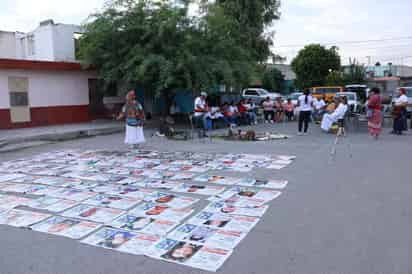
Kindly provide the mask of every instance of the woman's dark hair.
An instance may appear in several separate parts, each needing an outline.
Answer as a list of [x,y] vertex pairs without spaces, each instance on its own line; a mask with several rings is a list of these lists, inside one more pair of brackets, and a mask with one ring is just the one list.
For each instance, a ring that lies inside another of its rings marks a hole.
[[377,87],[375,87],[371,89],[371,93],[372,92],[376,94],[380,94],[380,89]]
[[345,105],[347,105],[348,104],[348,100],[346,96],[342,96],[341,98],[341,102]]
[[310,93],[309,89],[305,89],[303,92],[303,93],[305,96],[305,104],[309,103],[308,102],[308,97]]

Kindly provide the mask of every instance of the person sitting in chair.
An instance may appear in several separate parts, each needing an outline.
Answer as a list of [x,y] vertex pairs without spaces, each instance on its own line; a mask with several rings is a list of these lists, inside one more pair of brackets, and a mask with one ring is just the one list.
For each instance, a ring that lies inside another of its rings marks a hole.
[[338,98],[335,98],[336,105],[338,105],[338,106],[334,111],[333,113],[324,115],[322,120],[321,125],[322,130],[329,132],[330,128],[332,127],[333,123],[340,122],[339,127],[339,128],[344,127],[344,118],[348,108],[346,97],[341,98],[337,97]]

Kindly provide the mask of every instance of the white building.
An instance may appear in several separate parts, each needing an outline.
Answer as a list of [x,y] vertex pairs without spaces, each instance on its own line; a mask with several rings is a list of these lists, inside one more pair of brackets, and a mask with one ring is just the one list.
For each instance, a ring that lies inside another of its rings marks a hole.
[[27,33],[13,32],[0,32],[0,58],[29,60],[48,61],[76,62],[75,51],[76,38],[82,33],[81,27],[74,25],[60,24],[56,24],[51,20],[40,22],[40,24],[34,31]]
[[47,125],[54,124],[84,122],[93,118],[93,113],[90,113],[90,101],[96,102],[96,72],[89,70],[84,70],[75,57],[75,38],[81,31],[81,27],[73,25],[55,24],[51,19],[41,23],[34,31],[27,33],[0,31],[0,128],[10,128]]

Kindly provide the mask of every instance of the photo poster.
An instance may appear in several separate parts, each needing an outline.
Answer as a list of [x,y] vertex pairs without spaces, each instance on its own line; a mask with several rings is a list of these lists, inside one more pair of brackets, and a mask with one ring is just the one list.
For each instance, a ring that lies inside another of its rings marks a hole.
[[245,216],[235,215],[231,215],[215,212],[202,211],[187,221],[188,223],[192,224],[205,226],[214,228],[218,229],[222,229],[236,231],[248,232],[252,230],[256,225],[260,219],[259,217]]
[[33,199],[27,206],[34,209],[45,210],[57,213],[57,212],[61,212],[77,205],[78,205],[78,202],[70,200],[68,200],[57,198],[45,196],[35,199]]
[[80,239],[88,235],[96,230],[101,227],[101,225],[93,222],[77,220],[69,218],[58,216],[54,216],[47,219],[37,224],[31,226],[31,229],[35,231],[61,236],[74,239]]
[[135,206],[140,202],[143,200],[135,198],[129,197],[124,197],[111,195],[103,194],[99,194],[97,195],[84,201],[83,203],[96,206],[104,207],[117,208],[115,209],[127,210]]
[[168,238],[183,241],[189,242],[194,244],[198,244],[205,245],[212,247],[226,249],[232,249],[236,247],[244,238],[247,234],[247,232],[237,231],[233,231],[221,229],[214,228],[210,227],[185,223],[168,235]]
[[[261,201],[261,205],[268,202],[272,201],[278,197],[282,194],[280,191],[269,189],[265,189],[245,187],[234,187],[226,191],[221,194],[213,196],[208,199],[209,201],[226,200],[229,202],[235,202],[233,201],[239,202],[237,206],[250,207],[254,206],[258,206],[259,201]],[[247,201],[250,201],[250,205],[247,204]],[[243,205],[239,205],[240,202]]]
[[212,272],[216,272],[232,254],[232,250],[226,250],[218,248],[212,248],[204,245],[200,245],[167,238],[160,240],[147,250],[145,254],[150,257],[195,268]]
[[4,194],[0,194],[0,210],[9,210],[19,206],[25,206],[31,203],[32,199],[28,198],[15,196],[11,195]]
[[208,196],[217,195],[221,193],[225,190],[225,186],[211,186],[209,185],[195,184],[184,183],[177,186],[173,189],[170,191],[176,192],[193,194],[204,195]]
[[199,202],[199,199],[190,197],[182,196],[164,192],[153,192],[153,194],[144,198],[145,201],[148,202],[156,203],[170,207],[175,208],[186,208],[191,206]]
[[83,201],[92,197],[96,195],[96,193],[74,189],[68,188],[60,188],[55,191],[48,194],[46,195],[53,197],[71,200],[79,202]]
[[125,214],[110,222],[110,226],[113,227],[130,231],[163,236],[165,235],[175,228],[180,222],[159,219],[155,219],[148,217],[135,216],[130,214]]
[[106,223],[110,222],[121,215],[125,213],[125,211],[119,209],[107,208],[98,207],[91,205],[84,204],[80,204],[60,214],[65,217],[83,219],[95,222],[102,223]]
[[17,209],[12,209],[2,213],[0,216],[0,224],[12,226],[17,227],[29,227],[29,226],[39,222],[51,216],[50,214],[41,213],[28,211]]
[[268,205],[265,205],[257,207],[249,207],[251,208],[243,207],[237,207],[230,204],[228,204],[223,201],[216,201],[218,202],[213,202],[208,205],[204,210],[204,211],[211,212],[215,212],[232,215],[239,215],[244,216],[259,217],[261,218],[265,213],[269,207]]
[[136,216],[149,217],[154,219],[158,219],[167,220],[175,222],[179,222],[191,215],[195,211],[191,208],[172,208],[165,205],[152,202],[146,202],[139,205],[133,209],[129,211],[129,214]]
[[201,175],[194,178],[194,181],[197,182],[213,184],[222,185],[235,185],[241,179],[237,178],[234,178],[216,175],[211,175],[203,174],[205,175]]
[[[27,175],[17,173],[13,173],[9,174],[5,173],[1,173],[0,176],[0,183],[11,181],[13,181],[13,180],[21,178],[26,176]],[[5,169],[4,171],[6,171]]]
[[131,232],[113,228],[103,227],[97,231],[81,241],[82,243],[108,249],[116,250],[120,251],[120,247],[130,240],[136,236],[136,233]]

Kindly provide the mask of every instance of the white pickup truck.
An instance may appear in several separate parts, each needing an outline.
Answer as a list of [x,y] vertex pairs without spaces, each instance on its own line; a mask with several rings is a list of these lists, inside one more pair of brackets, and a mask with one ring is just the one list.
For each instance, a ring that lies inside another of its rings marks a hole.
[[268,97],[269,97],[273,100],[275,100],[279,97],[281,97],[282,96],[278,93],[273,93],[261,88],[247,88],[242,91],[242,98],[246,99],[247,100],[251,99],[255,104],[259,104]]

